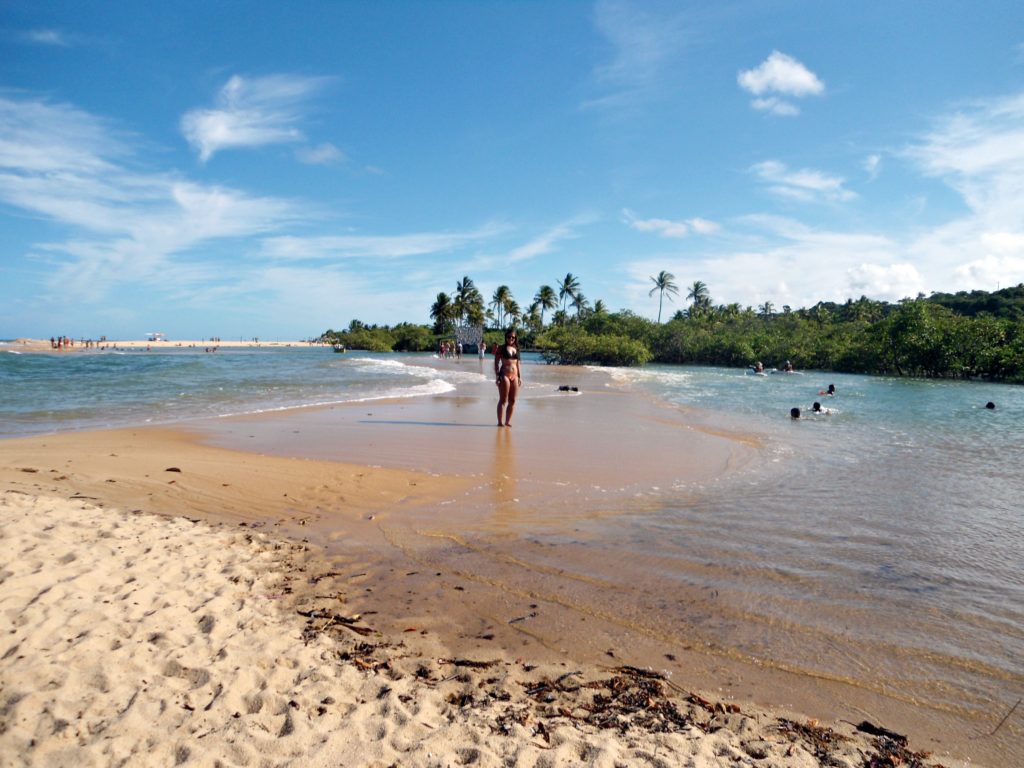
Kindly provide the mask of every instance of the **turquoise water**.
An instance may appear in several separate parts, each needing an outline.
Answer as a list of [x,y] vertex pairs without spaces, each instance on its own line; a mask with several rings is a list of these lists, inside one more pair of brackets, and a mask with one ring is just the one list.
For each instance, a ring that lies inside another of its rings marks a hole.
[[[622,515],[579,524],[572,540],[541,548],[539,531],[522,540],[521,560],[572,570],[596,569],[630,586],[629,600],[650,607],[647,620],[682,624],[693,641],[791,669],[832,676],[960,713],[1004,711],[1024,692],[1024,442],[1024,388],[981,383],[911,380],[819,373],[757,377],[733,369],[651,366],[641,369],[600,369],[589,372],[607,384],[692,409],[698,422],[756,436],[767,461],[696,487],[665,490]],[[186,423],[192,419],[336,403],[456,392],[493,398],[493,382],[473,365],[430,367],[431,355],[336,354],[325,348],[187,350],[19,355],[0,346],[0,437],[151,423]],[[818,399],[832,414],[792,421],[787,414],[794,405],[807,413]],[[713,605],[688,599],[666,608],[664,594],[715,594]],[[831,382],[838,388],[835,398],[817,394]]]

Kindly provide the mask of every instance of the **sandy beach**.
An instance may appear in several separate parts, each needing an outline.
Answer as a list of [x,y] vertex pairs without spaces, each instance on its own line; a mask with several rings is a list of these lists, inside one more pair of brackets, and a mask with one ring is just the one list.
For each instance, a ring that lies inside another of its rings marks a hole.
[[[0,442],[3,559],[0,604],[11,629],[0,652],[0,756],[10,765],[605,765],[777,766],[999,765],[983,748],[962,759],[929,733],[917,733],[905,708],[893,718],[875,696],[837,696],[824,681],[802,681],[680,648],[609,646],[601,616],[564,617],[555,602],[488,584],[487,570],[445,549],[430,553],[401,540],[434,510],[482,491],[478,473],[421,472],[354,462],[266,455],[204,444],[198,434],[161,428],[56,435]],[[375,437],[376,451],[412,444],[428,452],[431,444],[408,426]],[[498,506],[519,497],[505,479],[482,488]],[[402,420],[377,403],[375,411],[389,427]],[[885,734],[886,727],[908,733],[909,743]],[[564,638],[555,645],[544,621]]]
[[381,635],[372,616],[350,613],[345,593],[317,596],[315,588],[327,573],[312,566],[304,544],[242,527],[100,508],[86,502],[6,491],[0,501],[4,547],[2,609],[11,626],[2,658],[3,708],[0,718],[0,752],[6,765],[524,765],[719,765],[860,766],[871,755],[909,755],[899,741],[862,732],[849,723],[819,723],[801,716],[744,707],[686,691],[656,673],[610,664],[603,668],[536,662],[483,648],[466,657],[455,657],[433,637],[412,625],[399,635]]

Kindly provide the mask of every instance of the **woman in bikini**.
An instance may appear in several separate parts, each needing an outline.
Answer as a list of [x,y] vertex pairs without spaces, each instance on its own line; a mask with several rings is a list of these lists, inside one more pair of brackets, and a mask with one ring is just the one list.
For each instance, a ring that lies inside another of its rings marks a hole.
[[500,345],[496,348],[494,365],[497,385],[499,390],[499,401],[497,407],[497,418],[498,426],[511,427],[511,420],[518,391],[522,384],[520,368],[520,355],[517,342],[517,336],[515,330],[506,331],[504,345]]

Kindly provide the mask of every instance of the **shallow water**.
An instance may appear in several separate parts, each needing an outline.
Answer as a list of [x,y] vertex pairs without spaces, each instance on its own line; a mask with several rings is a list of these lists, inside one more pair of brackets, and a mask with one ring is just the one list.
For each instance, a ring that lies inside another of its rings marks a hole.
[[[547,369],[528,358],[522,411],[557,427],[558,409],[544,406],[556,371],[566,382],[587,381],[583,398],[602,390],[622,392],[693,411],[689,416],[709,429],[749,433],[761,443],[760,460],[713,480],[617,489],[578,487],[566,476],[559,504],[533,507],[507,504],[524,489],[491,487],[489,519],[460,527],[461,543],[441,553],[477,573],[491,574],[510,591],[544,595],[583,614],[609,616],[635,631],[812,676],[830,678],[963,716],[1006,711],[1024,690],[1024,504],[1023,388],[980,383],[908,380],[820,373],[755,377],[731,369],[651,366],[643,369]],[[495,390],[485,363],[439,361],[428,355],[333,354],[329,349],[140,352],[60,355],[0,354],[0,437],[146,423],[166,423],[323,404],[437,396],[444,408],[485,400],[477,426],[488,426]],[[816,399],[833,413],[794,421],[787,415],[794,405],[807,413]],[[835,398],[817,394],[831,382],[838,388]]]
[[[1024,495],[1024,450],[1018,438],[1024,415],[1024,389],[989,384],[916,381],[830,374],[754,377],[723,369],[654,368],[610,372],[618,383],[688,406],[725,409],[702,418],[767,434],[774,460],[754,470],[721,479],[686,501],[667,498],[654,513],[628,521],[634,548],[698,585],[717,590],[731,622],[708,631],[710,641],[778,664],[857,680],[899,696],[912,697],[953,711],[979,709],[1010,700],[1024,685],[1024,517],[1019,499]],[[817,399],[833,413],[795,422],[787,416],[795,405],[806,413]],[[837,386],[835,398],[816,394],[831,382]],[[988,400],[998,404],[994,412],[984,408]]]

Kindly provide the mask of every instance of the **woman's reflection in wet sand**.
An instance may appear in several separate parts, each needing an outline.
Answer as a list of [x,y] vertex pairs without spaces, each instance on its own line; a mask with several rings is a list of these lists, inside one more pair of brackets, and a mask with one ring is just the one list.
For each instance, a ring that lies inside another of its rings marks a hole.
[[495,432],[489,483],[491,503],[493,507],[495,524],[502,528],[515,521],[516,509],[519,502],[514,439],[512,430],[502,429]]

